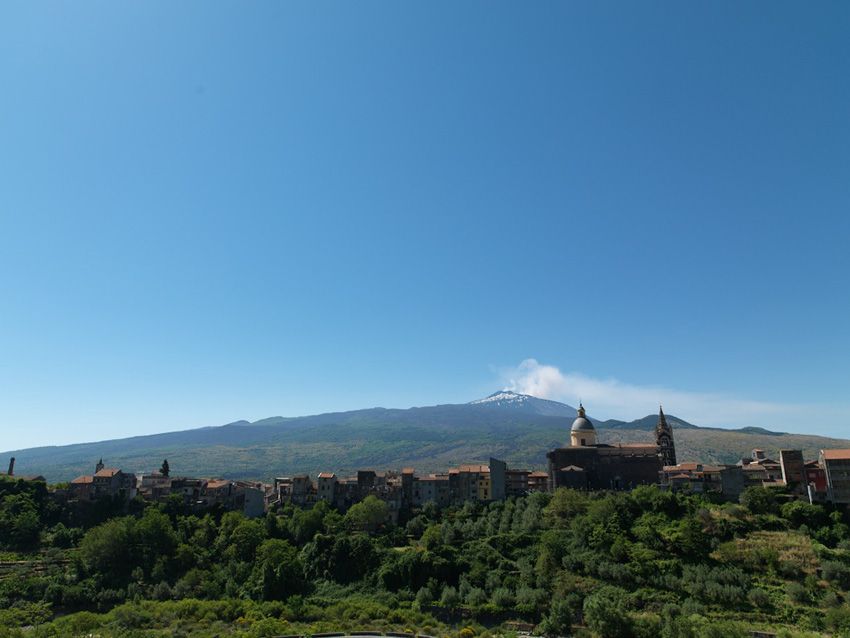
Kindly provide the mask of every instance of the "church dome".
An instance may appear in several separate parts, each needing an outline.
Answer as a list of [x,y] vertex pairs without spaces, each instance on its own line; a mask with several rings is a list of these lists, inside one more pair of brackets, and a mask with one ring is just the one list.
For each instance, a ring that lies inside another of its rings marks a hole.
[[572,422],[571,432],[596,431],[593,425],[585,415],[585,410],[581,404],[580,405],[577,418]]

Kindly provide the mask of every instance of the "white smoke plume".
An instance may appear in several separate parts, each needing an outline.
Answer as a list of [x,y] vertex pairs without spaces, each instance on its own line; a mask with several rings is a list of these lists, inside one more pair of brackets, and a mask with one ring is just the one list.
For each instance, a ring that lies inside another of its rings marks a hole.
[[756,426],[779,430],[790,428],[799,430],[800,419],[814,407],[795,404],[784,404],[744,399],[717,393],[705,393],[677,390],[661,386],[643,386],[626,383],[613,378],[605,379],[593,378],[577,372],[563,372],[555,366],[542,364],[530,357],[514,368],[502,369],[501,374],[505,389],[542,398],[556,400],[575,405],[582,401],[590,414],[599,419],[613,418],[623,420],[631,420],[657,412],[660,403],[666,411],[692,423],[704,426],[731,427]]

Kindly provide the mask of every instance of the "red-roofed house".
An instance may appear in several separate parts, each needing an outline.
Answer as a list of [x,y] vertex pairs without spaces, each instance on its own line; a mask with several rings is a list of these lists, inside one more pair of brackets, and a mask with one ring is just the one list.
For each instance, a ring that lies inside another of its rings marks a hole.
[[94,475],[85,475],[78,477],[71,481],[69,490],[71,497],[80,500],[92,500],[104,497],[112,498],[120,497],[128,501],[136,496],[136,477],[132,474],[125,474],[120,469],[104,467],[101,460],[97,465]]

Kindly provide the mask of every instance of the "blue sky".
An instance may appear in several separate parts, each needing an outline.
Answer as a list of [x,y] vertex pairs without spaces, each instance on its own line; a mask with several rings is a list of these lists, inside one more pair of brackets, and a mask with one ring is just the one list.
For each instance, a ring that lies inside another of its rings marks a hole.
[[0,11],[0,449],[108,438],[267,417],[384,405],[393,407],[467,401],[507,386],[586,405],[598,417],[637,418],[663,402],[668,412],[699,424],[747,426],[850,436],[850,4],[765,2],[511,3],[490,2],[4,3]]

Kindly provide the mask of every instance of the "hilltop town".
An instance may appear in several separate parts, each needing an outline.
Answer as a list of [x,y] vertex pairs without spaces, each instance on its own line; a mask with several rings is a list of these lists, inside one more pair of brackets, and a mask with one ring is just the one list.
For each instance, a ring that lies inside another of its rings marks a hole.
[[[101,458],[92,472],[52,488],[53,497],[82,508],[102,498],[125,503],[137,498],[156,503],[175,498],[186,507],[199,511],[215,507],[240,511],[253,518],[286,503],[306,508],[322,501],[342,512],[371,495],[385,503],[393,520],[398,520],[400,511],[420,508],[430,502],[442,508],[467,502],[487,502],[565,487],[583,490],[628,490],[641,485],[656,485],[665,490],[715,494],[726,501],[737,501],[748,487],[784,488],[787,497],[814,502],[850,503],[850,449],[823,449],[817,459],[805,460],[801,450],[777,449],[778,459],[770,457],[764,449],[753,449],[751,456],[732,464],[711,464],[693,460],[677,463],[674,432],[661,408],[658,413],[654,444],[606,444],[598,442],[595,428],[581,404],[569,432],[569,445],[548,451],[548,471],[512,468],[503,461],[492,457],[487,464],[464,463],[443,473],[417,474],[414,468],[384,470],[362,469],[352,476],[339,476],[333,471],[320,471],[314,478],[307,474],[275,478],[272,483],[172,475],[167,459],[158,471],[133,473],[106,466]],[[14,457],[6,476],[14,476]],[[27,480],[45,480],[40,476],[28,476]]]

